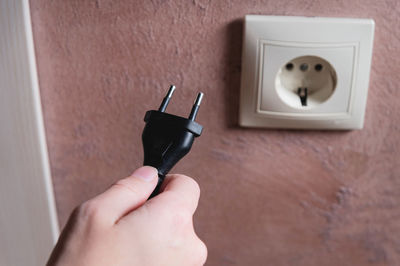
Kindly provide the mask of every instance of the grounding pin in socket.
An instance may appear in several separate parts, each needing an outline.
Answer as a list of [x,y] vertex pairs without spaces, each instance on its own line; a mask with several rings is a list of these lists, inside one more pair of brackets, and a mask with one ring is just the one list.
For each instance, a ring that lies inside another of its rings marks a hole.
[[309,109],[324,103],[331,97],[335,90],[337,82],[336,72],[330,63],[321,57],[313,56],[303,56],[292,59],[280,68],[275,80],[275,87],[280,98],[289,106],[300,109]]

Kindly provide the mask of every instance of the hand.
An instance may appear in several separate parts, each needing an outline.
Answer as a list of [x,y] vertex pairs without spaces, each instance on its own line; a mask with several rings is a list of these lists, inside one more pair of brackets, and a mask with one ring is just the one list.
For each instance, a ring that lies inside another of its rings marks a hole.
[[198,184],[192,179],[183,175],[168,175],[163,184],[160,194],[146,202],[157,183],[157,170],[152,167],[145,166],[134,171],[132,175],[119,181],[106,191],[76,208],[69,219],[48,262],[48,266],[62,266],[66,265],[81,266],[152,266],[171,265],[175,266],[204,265],[207,255],[207,249],[203,242],[195,234],[192,221],[192,217],[197,207],[200,192]]

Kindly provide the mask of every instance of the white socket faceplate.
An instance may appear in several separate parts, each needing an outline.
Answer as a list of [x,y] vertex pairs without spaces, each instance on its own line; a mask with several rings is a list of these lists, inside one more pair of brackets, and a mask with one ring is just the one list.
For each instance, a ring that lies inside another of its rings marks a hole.
[[[240,112],[239,122],[241,126],[256,127],[318,129],[362,129],[366,104],[373,44],[374,24],[373,20],[365,19],[321,18],[247,15],[245,19],[243,52],[242,59],[242,70]],[[277,78],[286,64],[299,57],[308,58],[323,58],[335,72],[335,87],[328,99],[308,107],[295,106],[282,97],[282,91]]]

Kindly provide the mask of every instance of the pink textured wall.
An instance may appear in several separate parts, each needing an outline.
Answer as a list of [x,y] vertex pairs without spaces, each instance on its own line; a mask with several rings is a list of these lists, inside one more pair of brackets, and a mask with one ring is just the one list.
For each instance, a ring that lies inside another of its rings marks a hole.
[[[173,171],[192,175],[201,184],[202,196],[195,218],[196,229],[209,248],[208,265],[400,265],[400,165],[399,161],[400,137],[400,58],[400,1],[352,0],[219,1],[195,0],[166,1],[162,0],[142,1],[62,1],[30,0],[46,130],[59,218],[62,226],[74,206],[102,191],[119,178],[127,175],[142,163],[141,133],[145,111],[157,107],[170,83],[176,84],[178,88],[167,111],[180,115],[187,115],[197,91],[202,90],[207,95],[197,120],[205,126],[204,134],[195,144],[191,153]],[[376,22],[374,54],[365,126],[361,131],[336,132],[245,129],[237,127],[238,102],[241,62],[242,19],[245,14],[325,16],[374,18]]]

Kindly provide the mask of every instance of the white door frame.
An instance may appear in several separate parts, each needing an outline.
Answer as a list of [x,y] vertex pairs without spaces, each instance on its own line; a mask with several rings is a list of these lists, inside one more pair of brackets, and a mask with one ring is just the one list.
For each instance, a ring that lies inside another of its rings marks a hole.
[[35,266],[44,265],[58,236],[59,232],[49,165],[38,83],[29,4],[29,0],[0,0],[0,265],[19,266],[31,265]]

